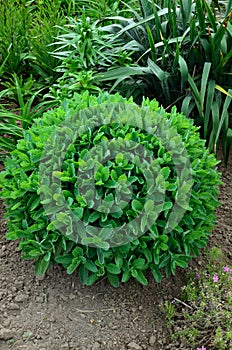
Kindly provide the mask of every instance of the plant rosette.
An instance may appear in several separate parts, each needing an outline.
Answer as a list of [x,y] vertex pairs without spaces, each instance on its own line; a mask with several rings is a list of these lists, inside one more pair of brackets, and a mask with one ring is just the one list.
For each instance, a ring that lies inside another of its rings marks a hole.
[[87,285],[106,275],[113,286],[118,286],[120,281],[127,282],[132,276],[145,286],[148,282],[146,276],[147,269],[151,271],[156,281],[162,281],[162,272],[175,274],[177,267],[187,268],[189,260],[199,254],[201,248],[205,247],[215,222],[215,209],[219,204],[217,199],[220,174],[215,168],[218,163],[215,158],[205,147],[205,141],[201,140],[192,120],[177,112],[175,106],[169,114],[154,101],[144,100],[140,107],[135,104],[132,99],[127,100],[119,95],[103,93],[98,96],[92,96],[87,92],[82,95],[77,94],[71,99],[64,100],[60,107],[47,112],[28,130],[24,132],[24,138],[18,142],[17,147],[6,160],[5,169],[0,178],[2,197],[6,200],[8,224],[7,239],[20,240],[19,247],[25,259],[35,259],[36,275],[43,275],[53,261],[60,264],[71,274],[78,268],[80,280]]

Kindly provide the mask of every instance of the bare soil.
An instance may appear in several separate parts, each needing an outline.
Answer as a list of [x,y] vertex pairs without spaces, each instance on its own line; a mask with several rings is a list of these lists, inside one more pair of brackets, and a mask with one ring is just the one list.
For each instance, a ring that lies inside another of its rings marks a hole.
[[[106,280],[102,280],[91,287],[81,285],[76,274],[69,276],[61,266],[52,266],[43,279],[36,279],[34,275],[34,261],[23,261],[17,247],[17,242],[6,241],[4,237],[6,226],[3,216],[4,212],[3,202],[0,206],[0,304],[0,350],[12,349],[17,350],[102,350],[145,350],[188,349],[180,344],[171,342],[163,310],[163,304],[165,300],[171,300],[179,295],[180,289],[186,281],[186,270],[179,269],[175,277],[171,276],[164,279],[159,285],[149,276],[149,285],[144,287],[132,281],[115,289],[108,284]],[[221,205],[217,212],[218,218],[218,223],[211,236],[208,247],[217,246],[223,250],[228,263],[232,264],[232,158],[231,156],[227,170],[220,166],[223,176],[224,185],[221,189],[220,199]],[[191,262],[191,269],[202,268],[206,261],[204,251],[202,256]]]

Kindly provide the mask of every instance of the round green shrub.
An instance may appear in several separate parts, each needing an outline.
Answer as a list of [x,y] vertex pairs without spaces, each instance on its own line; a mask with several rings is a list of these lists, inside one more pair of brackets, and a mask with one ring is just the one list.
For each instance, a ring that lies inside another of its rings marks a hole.
[[161,281],[163,272],[167,275],[176,273],[176,267],[186,268],[190,259],[197,256],[202,248],[206,245],[216,219],[214,212],[219,203],[217,199],[220,174],[216,169],[217,162],[213,154],[209,153],[199,135],[193,121],[176,112],[174,107],[170,113],[166,113],[155,101],[144,100],[141,108],[117,94],[113,95],[102,93],[98,97],[89,95],[87,91],[82,95],[76,94],[72,99],[63,101],[60,107],[45,113],[42,118],[36,120],[33,126],[24,133],[24,138],[18,142],[17,147],[5,161],[5,170],[0,174],[1,196],[5,199],[8,224],[7,240],[20,240],[19,247],[25,259],[35,259],[36,276],[43,275],[52,262],[61,264],[70,275],[78,268],[80,280],[85,284],[89,285],[106,275],[113,286],[118,286],[120,280],[125,283],[132,277],[147,285],[146,271],[150,270],[157,282]]

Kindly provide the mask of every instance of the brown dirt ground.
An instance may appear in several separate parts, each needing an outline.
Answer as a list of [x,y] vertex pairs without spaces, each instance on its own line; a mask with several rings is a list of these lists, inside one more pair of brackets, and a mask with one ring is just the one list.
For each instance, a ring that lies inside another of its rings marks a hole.
[[[17,242],[5,241],[4,236],[6,229],[3,216],[4,210],[2,202],[0,208],[0,229],[1,233],[0,240],[0,350],[7,350],[95,350],[99,349],[110,350],[152,350],[179,349],[192,350],[175,343],[171,343],[165,323],[165,315],[162,308],[163,302],[178,297],[181,286],[186,282],[186,271],[179,270],[175,277],[171,276],[163,280],[159,285],[150,277],[148,286],[144,287],[132,281],[115,289],[108,284],[106,280],[102,280],[91,287],[87,287],[80,284],[75,273],[70,276],[59,266],[53,266],[43,279],[36,279],[34,275],[34,266],[32,261],[23,261],[17,249]],[[229,264],[232,264],[232,224],[232,157],[230,157],[229,167],[225,169],[221,166],[224,184],[221,188],[220,201],[222,205],[217,211],[218,222],[209,242],[208,247],[216,246],[222,249]],[[203,255],[191,263],[191,268],[203,267],[205,262],[205,253]]]

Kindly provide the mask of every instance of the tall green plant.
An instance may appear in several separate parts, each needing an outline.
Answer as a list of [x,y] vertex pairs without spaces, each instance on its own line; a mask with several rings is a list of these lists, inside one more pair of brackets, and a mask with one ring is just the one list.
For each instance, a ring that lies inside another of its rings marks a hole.
[[18,124],[21,122],[21,118],[14,113],[8,110],[2,105],[1,104],[0,111],[0,116],[1,114],[0,123],[0,163],[4,160],[7,153],[14,150],[16,146],[17,142],[18,139],[23,137],[22,127]]
[[127,0],[126,3],[121,0],[100,0],[96,1],[92,0],[71,0],[73,1],[65,0],[61,0],[62,7],[67,15],[72,16],[81,16],[84,10],[86,15],[93,20],[91,21],[100,20],[112,14],[117,15],[123,15],[127,16],[128,12],[127,4],[130,4],[134,8],[138,7],[138,0]]
[[19,74],[27,70],[25,67],[25,55],[28,53],[30,45],[29,40],[29,31],[31,27],[31,17],[29,4],[27,0],[22,0],[20,3],[13,0],[7,1],[1,1],[0,4],[0,53],[1,51],[0,60],[0,64],[2,67],[2,75],[4,72],[4,76],[7,76],[13,73]]
[[44,86],[50,85],[61,75],[56,70],[57,66],[61,64],[59,58],[50,55],[49,51],[56,48],[53,45],[54,39],[60,32],[59,26],[64,25],[67,21],[64,14],[61,0],[50,1],[46,0],[36,6],[33,13],[33,25],[30,32],[30,49],[28,57],[33,76],[38,78],[40,83]]
[[99,25],[99,21],[92,21],[84,12],[80,18],[69,18],[69,23],[64,26],[59,26],[60,33],[51,46],[56,48],[51,52],[52,57],[59,59],[61,63],[55,70],[62,75],[52,87],[46,96],[61,99],[65,97],[71,97],[74,92],[82,92],[87,90],[93,93],[99,93],[100,89],[100,85],[96,75],[97,72],[101,72],[114,65],[126,65],[131,62],[129,54],[120,50],[116,52],[113,45],[109,42],[112,36],[111,34],[105,34]]
[[[41,91],[40,90],[32,92],[30,89],[33,84],[33,80],[27,80],[25,84],[24,83],[21,76],[20,79],[15,73],[13,76],[13,83],[8,88],[1,91],[0,96],[1,101],[6,97],[11,100],[11,101],[8,105],[0,104],[0,162],[4,159],[8,152],[13,151],[16,146],[18,139],[23,138],[23,131],[29,128],[32,124],[34,119],[41,117],[45,110],[52,106],[52,101],[38,103],[38,97]],[[16,103],[12,103],[12,99]],[[15,106],[19,105],[16,109]]]
[[[140,1],[141,12],[134,12],[134,18],[109,17],[114,23],[103,28],[113,34],[112,41],[120,40],[120,49],[125,49],[132,53],[133,64],[128,67],[122,67],[110,69],[105,73],[98,77],[102,81],[109,87],[110,91],[119,90],[128,97],[133,95],[140,104],[142,96],[155,97],[168,109],[175,103],[189,116],[193,117],[197,123],[203,126],[202,135],[208,138],[208,143],[211,150],[216,148],[220,136],[226,137],[225,145],[225,160],[228,156],[228,148],[230,136],[230,130],[226,126],[231,117],[230,94],[228,90],[232,88],[232,13],[229,2],[221,8],[222,14],[218,14],[219,9],[209,5],[206,1],[198,0],[179,1],[177,6],[175,0],[156,2],[152,0],[146,2]],[[214,107],[217,103],[218,114],[215,108],[204,109],[207,97],[214,102]],[[220,94],[217,89],[212,88],[213,83],[225,92]],[[218,135],[212,130],[216,128],[220,130]],[[218,118],[218,125],[215,123]],[[110,81],[114,81],[113,86]]]
[[54,41],[54,37],[58,35],[59,31],[57,26],[64,25],[67,21],[63,12],[61,0],[50,1],[46,0],[37,2],[29,0],[24,0],[17,2],[13,0],[0,2],[0,49],[1,53],[0,58],[0,72],[3,82],[8,81],[13,74],[21,75],[25,78],[31,76],[37,81],[38,89],[47,85],[51,85],[60,75],[54,70],[60,63],[59,59],[52,57],[49,53],[48,45],[51,45]]

